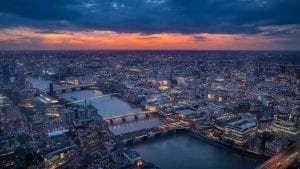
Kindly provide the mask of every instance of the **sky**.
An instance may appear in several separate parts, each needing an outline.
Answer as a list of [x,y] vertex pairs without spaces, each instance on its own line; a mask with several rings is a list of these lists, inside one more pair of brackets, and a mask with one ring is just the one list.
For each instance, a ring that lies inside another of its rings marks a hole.
[[205,50],[300,50],[300,0],[0,0],[0,50],[38,50],[79,49],[83,50],[94,49],[136,49]]

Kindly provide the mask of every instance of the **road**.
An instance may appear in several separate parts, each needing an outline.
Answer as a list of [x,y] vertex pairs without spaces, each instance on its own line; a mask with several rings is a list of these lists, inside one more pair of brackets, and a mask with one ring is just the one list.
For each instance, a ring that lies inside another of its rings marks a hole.
[[281,151],[276,154],[271,158],[267,161],[257,167],[256,169],[284,169],[290,166],[296,160],[300,153],[300,141],[296,142],[290,146]]

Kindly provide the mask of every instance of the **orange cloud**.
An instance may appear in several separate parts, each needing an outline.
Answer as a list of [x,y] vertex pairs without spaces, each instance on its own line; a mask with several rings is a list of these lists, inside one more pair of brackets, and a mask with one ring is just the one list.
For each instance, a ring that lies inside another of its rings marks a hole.
[[[35,29],[25,28],[6,29],[0,29],[0,41],[11,41],[23,43],[32,43],[31,39],[38,39],[42,46],[55,49],[241,49],[258,48],[263,44],[271,43],[272,40],[262,35],[255,35],[251,36],[228,34],[210,34],[206,33],[200,34],[190,34],[168,33],[163,33],[147,35],[136,33],[120,33],[109,31],[65,31],[49,33],[43,33]],[[200,40],[195,39],[195,36],[200,36],[204,38]]]

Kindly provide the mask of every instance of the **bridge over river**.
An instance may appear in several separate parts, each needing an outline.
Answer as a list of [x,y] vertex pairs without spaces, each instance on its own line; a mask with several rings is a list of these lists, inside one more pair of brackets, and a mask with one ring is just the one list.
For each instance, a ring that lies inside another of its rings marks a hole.
[[284,149],[276,154],[271,158],[262,164],[257,167],[256,169],[283,169],[287,168],[292,165],[295,160],[299,157],[300,151],[300,141],[297,141],[290,146]]
[[158,112],[154,111],[144,111],[140,112],[126,113],[118,115],[114,115],[106,117],[105,117],[102,119],[108,122],[113,123],[113,120],[120,119],[121,119],[125,122],[127,117],[132,117],[132,116],[136,119],[138,119],[138,116],[142,115],[146,115],[144,116],[148,117],[153,114],[155,114]]
[[133,142],[145,139],[148,139],[156,135],[162,135],[167,133],[171,131],[173,131],[187,129],[190,127],[190,123],[182,121],[177,121],[179,122],[176,122],[164,124],[147,129],[140,130],[127,133],[121,134],[117,136],[119,140],[120,140],[125,144],[129,142]]
[[88,89],[88,88],[93,86],[95,84],[91,83],[88,83],[84,84],[72,85],[66,86],[62,86],[54,87],[54,85],[52,91],[49,91],[52,89],[45,88],[47,89],[43,89],[42,92],[48,93],[52,92],[52,94],[58,94],[65,93],[69,92],[82,90],[84,89]]

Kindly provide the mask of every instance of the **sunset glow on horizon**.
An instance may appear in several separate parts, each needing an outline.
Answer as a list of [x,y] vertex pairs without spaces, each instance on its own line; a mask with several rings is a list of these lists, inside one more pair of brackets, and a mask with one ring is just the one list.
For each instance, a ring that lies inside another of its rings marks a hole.
[[281,0],[229,0],[225,2],[216,0],[187,0],[109,0],[105,1],[85,0],[63,0],[57,1],[47,0],[43,1],[29,0],[13,0],[11,1],[0,1],[0,50],[26,50],[55,49],[94,49],[98,50],[105,49],[162,49],[223,50],[300,50],[300,24],[299,13],[300,2],[296,0],[285,1]]
[[[0,42],[8,42],[10,44],[14,44],[12,49],[23,50],[30,49],[37,50],[42,48],[45,49],[117,49],[172,49],[201,50],[205,49],[209,50],[220,49],[247,49],[266,49],[266,46],[274,45],[274,39],[272,39],[263,35],[257,35],[249,36],[241,34],[212,34],[208,33],[194,34],[168,33],[147,34],[135,33],[121,33],[110,31],[63,31],[49,32],[45,33],[35,29],[20,27],[21,28],[7,29],[0,29]],[[6,49],[10,49],[8,44]],[[276,40],[281,40],[280,38]]]

